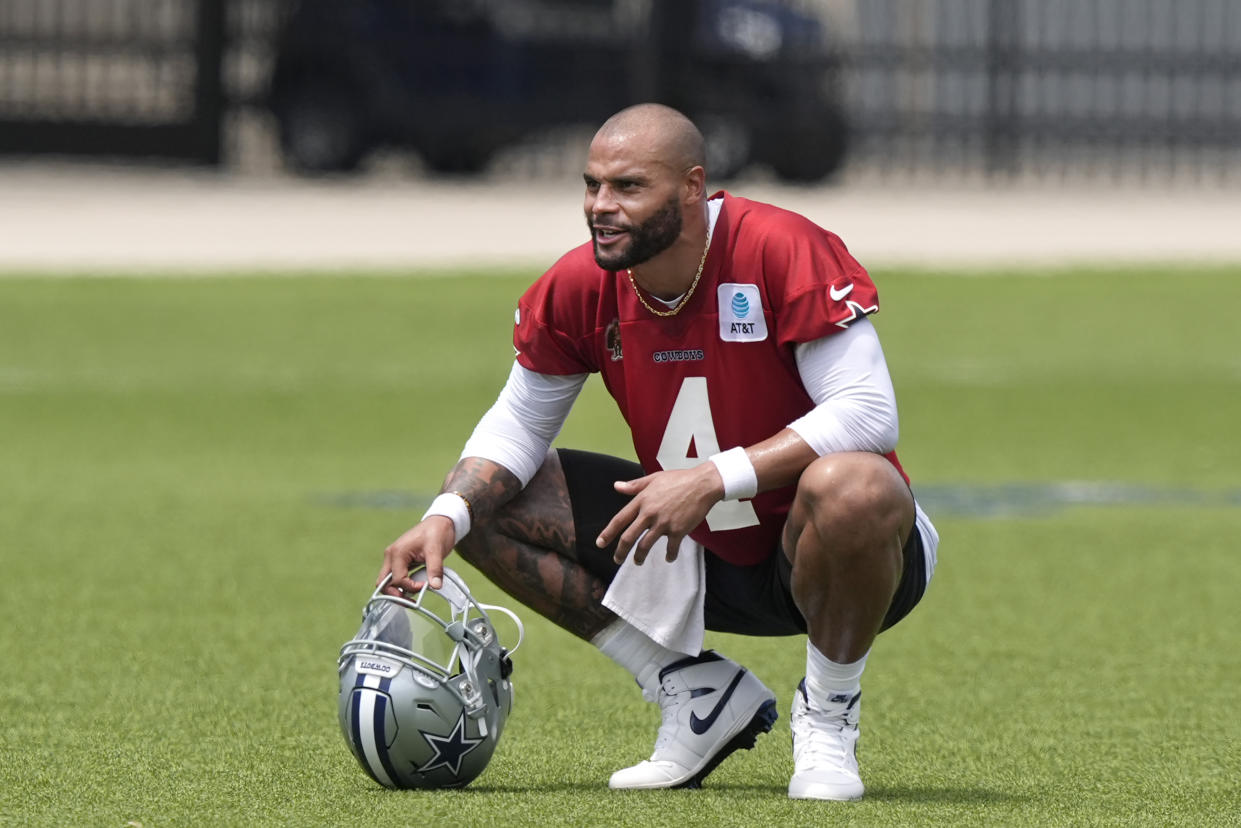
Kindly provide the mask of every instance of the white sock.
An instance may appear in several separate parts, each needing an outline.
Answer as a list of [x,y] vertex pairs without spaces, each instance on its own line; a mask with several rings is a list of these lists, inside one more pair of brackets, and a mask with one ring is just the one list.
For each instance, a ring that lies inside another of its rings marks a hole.
[[869,652],[856,661],[848,664],[840,664],[829,659],[821,653],[807,639],[806,687],[810,697],[821,699],[826,699],[834,695],[843,695],[852,696],[860,691],[860,680]]
[[642,689],[644,697],[654,701],[659,685],[659,674],[662,669],[675,661],[685,658],[683,654],[667,649],[621,618],[614,621],[590,640],[600,651],[632,674]]

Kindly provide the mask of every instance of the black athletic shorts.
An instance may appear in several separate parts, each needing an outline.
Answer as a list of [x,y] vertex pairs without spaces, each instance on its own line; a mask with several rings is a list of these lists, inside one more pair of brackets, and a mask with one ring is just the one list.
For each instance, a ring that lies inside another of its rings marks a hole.
[[[791,563],[780,547],[765,561],[748,566],[729,563],[707,549],[705,553],[706,575],[705,621],[708,630],[756,636],[804,635],[807,623],[794,603],[791,588]],[[646,474],[638,464],[608,455],[567,449],[557,450],[567,484],[575,527],[578,561],[601,580],[610,583],[619,568],[613,561],[616,543],[603,550],[596,547],[594,541],[611,519],[630,499],[614,490],[613,481],[635,479]],[[926,590],[926,569],[922,539],[915,526],[903,547],[903,573],[881,629],[892,627],[913,609]]]

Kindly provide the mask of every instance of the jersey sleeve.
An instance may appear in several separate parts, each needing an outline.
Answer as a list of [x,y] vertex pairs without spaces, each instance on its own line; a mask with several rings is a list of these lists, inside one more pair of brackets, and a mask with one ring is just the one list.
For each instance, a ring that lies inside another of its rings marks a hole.
[[849,252],[839,237],[805,219],[795,217],[788,220],[768,236],[764,249],[764,269],[775,299],[782,301],[777,317],[777,339],[783,346],[809,342],[846,330],[850,324],[879,310],[877,289],[866,271]]
[[532,285],[519,300],[516,312],[513,342],[517,361],[525,368],[542,374],[563,375],[596,372],[599,368],[589,344],[595,333],[595,312],[598,306],[598,278],[592,281],[590,272],[578,266],[570,253],[558,262]]

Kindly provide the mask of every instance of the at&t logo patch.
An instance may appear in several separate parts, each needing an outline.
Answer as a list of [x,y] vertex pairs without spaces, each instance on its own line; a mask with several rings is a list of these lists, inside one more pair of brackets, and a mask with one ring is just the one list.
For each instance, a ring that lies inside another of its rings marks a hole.
[[717,294],[721,340],[729,342],[753,342],[766,340],[768,333],[759,290],[756,284],[724,283],[717,286]]

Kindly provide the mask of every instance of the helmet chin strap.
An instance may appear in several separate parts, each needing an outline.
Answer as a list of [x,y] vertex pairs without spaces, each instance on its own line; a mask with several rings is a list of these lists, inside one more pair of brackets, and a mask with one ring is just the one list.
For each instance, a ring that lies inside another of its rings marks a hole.
[[524,626],[519,617],[513,612],[507,608],[501,606],[478,603],[477,606],[486,613],[495,612],[499,612],[505,615],[513,621],[518,630],[518,641],[510,648],[504,648],[506,654],[510,656],[519,648],[524,639]]
[[451,623],[445,628],[445,632],[448,637],[456,643],[460,643],[466,639],[466,628],[464,622],[460,621],[456,621]]

